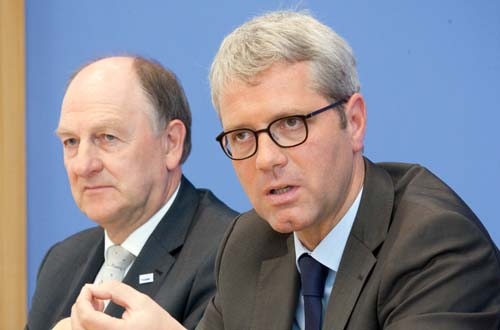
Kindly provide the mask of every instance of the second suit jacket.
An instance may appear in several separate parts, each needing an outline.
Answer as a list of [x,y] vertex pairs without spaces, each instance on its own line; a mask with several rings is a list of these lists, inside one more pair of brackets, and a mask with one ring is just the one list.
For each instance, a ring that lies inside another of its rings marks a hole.
[[[202,315],[207,303],[214,293],[215,283],[213,272],[217,248],[230,221],[235,217],[236,213],[220,201],[209,190],[197,189],[183,176],[178,195],[168,211],[152,233],[124,279],[123,282],[152,297],[174,317],[190,329],[195,327]],[[26,328],[32,330],[48,330],[61,319],[70,316],[71,308],[84,284],[93,282],[104,261],[104,231],[99,227],[83,231],[53,246],[46,255],[40,267],[37,279],[37,284]],[[123,308],[110,302],[105,312],[119,318],[123,312]],[[139,275],[153,273],[154,279],[153,283],[139,284]]]
[[[341,260],[323,322],[323,330],[424,330],[459,329],[500,330],[500,256],[498,250],[475,215],[451,189],[421,166],[396,163],[374,164],[365,159],[366,174],[360,205]],[[252,210],[236,219],[223,241],[216,266],[217,291],[197,329],[204,330],[292,330],[300,288],[299,275],[296,267],[293,234],[278,234]]]

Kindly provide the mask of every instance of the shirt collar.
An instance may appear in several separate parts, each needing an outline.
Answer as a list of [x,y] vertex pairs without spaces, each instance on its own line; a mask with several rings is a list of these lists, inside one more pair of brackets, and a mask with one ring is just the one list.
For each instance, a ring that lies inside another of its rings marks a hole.
[[305,253],[310,254],[315,259],[325,266],[334,271],[337,272],[339,267],[342,255],[357,213],[363,189],[361,189],[353,203],[349,209],[339,222],[318,245],[312,252],[305,248],[298,238],[297,234],[294,231],[294,242],[297,269],[301,270],[298,266],[298,258]]
[[[132,254],[137,257],[148,239],[156,227],[170,208],[178,193],[180,187],[180,183],[174,192],[165,205],[161,208],[147,221],[130,234],[121,245],[123,247]],[[106,230],[104,233],[105,244],[104,255],[107,248],[114,244],[109,237]]]

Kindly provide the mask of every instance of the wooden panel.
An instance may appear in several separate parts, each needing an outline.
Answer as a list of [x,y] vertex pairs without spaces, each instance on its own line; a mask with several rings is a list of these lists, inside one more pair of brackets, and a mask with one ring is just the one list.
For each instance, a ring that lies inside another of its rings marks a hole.
[[0,329],[22,329],[26,320],[26,206],[25,151],[25,22],[24,0],[0,0],[0,293]]

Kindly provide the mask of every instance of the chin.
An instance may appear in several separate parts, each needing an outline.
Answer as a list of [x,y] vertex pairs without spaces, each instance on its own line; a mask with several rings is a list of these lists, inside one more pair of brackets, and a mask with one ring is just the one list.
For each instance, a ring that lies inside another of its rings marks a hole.
[[99,210],[89,210],[85,212],[84,212],[87,217],[99,225],[103,226],[106,222],[110,222],[109,221],[113,216],[114,215],[108,212],[102,212],[105,211],[101,209]]
[[275,221],[274,222],[270,222],[270,225],[274,231],[284,234],[291,233],[294,231],[292,223],[285,221],[287,222],[283,222]]

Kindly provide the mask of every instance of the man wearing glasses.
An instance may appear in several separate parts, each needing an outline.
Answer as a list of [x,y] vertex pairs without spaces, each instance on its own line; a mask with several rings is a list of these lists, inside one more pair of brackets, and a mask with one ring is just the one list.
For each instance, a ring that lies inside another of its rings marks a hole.
[[243,160],[252,157],[257,152],[258,146],[258,135],[262,132],[266,132],[274,143],[283,148],[288,148],[297,146],[305,142],[308,136],[308,132],[307,119],[331,109],[333,109],[345,103],[347,100],[341,100],[304,115],[296,115],[288,116],[274,120],[264,129],[255,131],[248,128],[236,129],[220,133],[216,138],[226,155],[233,160]]
[[[365,101],[360,93],[354,57],[349,46],[336,33],[307,14],[288,12],[276,12],[257,17],[238,28],[225,38],[213,62],[210,75],[213,102],[218,112],[224,131],[217,138],[227,156],[231,158],[237,175],[255,209],[237,218],[221,245],[216,266],[217,291],[197,329],[306,329],[393,330],[442,329],[500,329],[500,253],[475,215],[450,188],[426,169],[417,165],[397,163],[375,164],[363,156],[366,116]],[[148,299],[118,282],[99,287],[89,286],[84,288],[75,306],[72,318],[74,324],[85,328],[132,329],[138,325],[151,329],[183,329],[175,321]],[[111,319],[100,313],[101,300],[110,298],[126,307],[128,314],[122,319]]]

